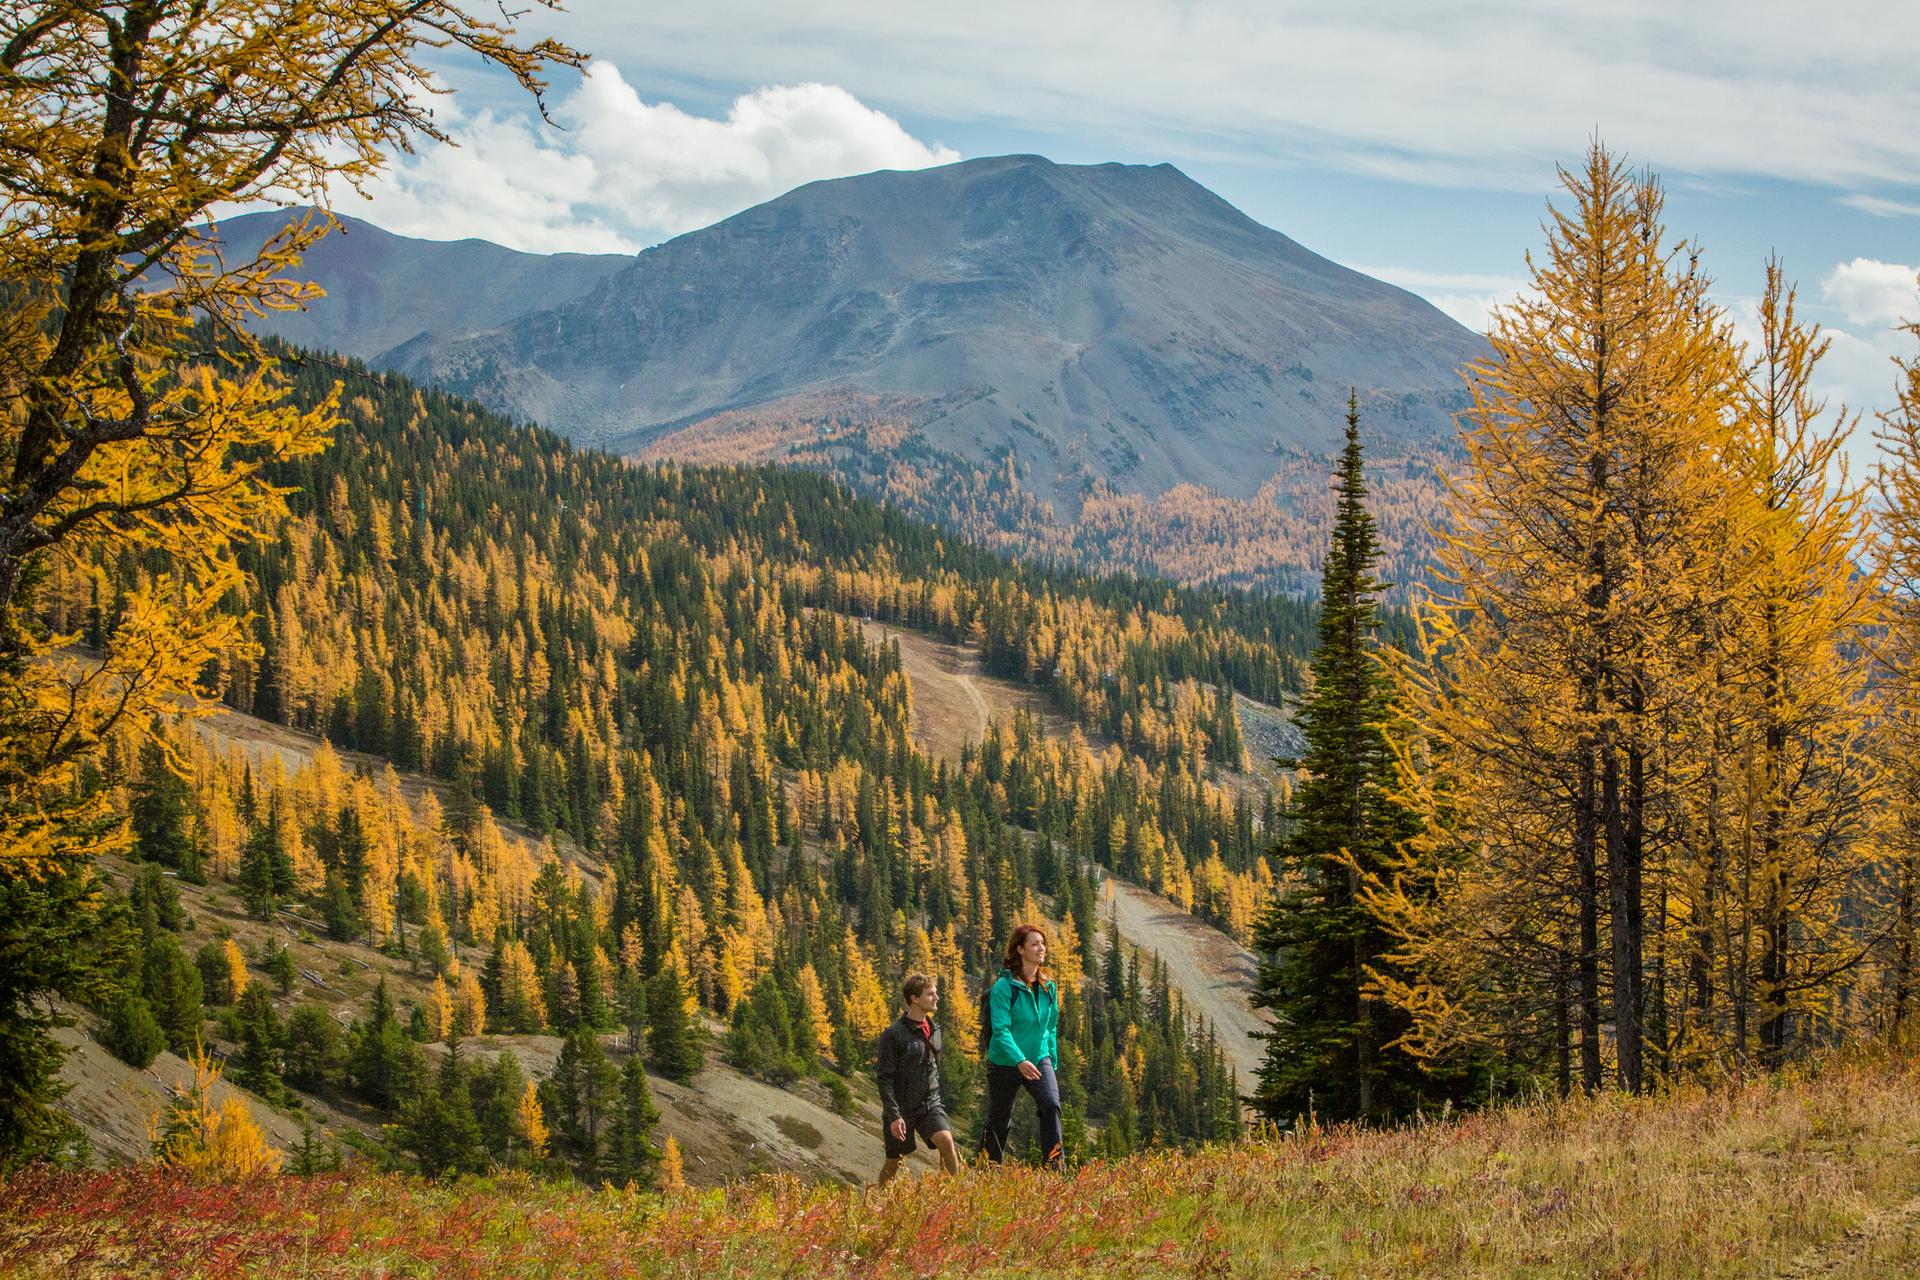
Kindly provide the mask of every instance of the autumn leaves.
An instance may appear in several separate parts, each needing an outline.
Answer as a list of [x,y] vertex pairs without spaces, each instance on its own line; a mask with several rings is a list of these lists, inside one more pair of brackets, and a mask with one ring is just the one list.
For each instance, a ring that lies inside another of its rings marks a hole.
[[[1396,863],[1370,876],[1365,900],[1401,944],[1377,973],[1379,992],[1414,1018],[1405,1046],[1426,1058],[1478,1057],[1498,1073],[1639,1090],[1664,1077],[1766,1064],[1907,1015],[1912,985],[1912,854],[1902,853],[1901,777],[1911,772],[1905,678],[1871,679],[1873,655],[1910,652],[1901,619],[1912,598],[1903,530],[1920,492],[1911,451],[1890,456],[1879,571],[1863,487],[1848,475],[1841,452],[1853,420],[1820,404],[1811,387],[1826,342],[1800,316],[1778,263],[1770,264],[1754,337],[1740,342],[1690,247],[1665,240],[1659,187],[1595,146],[1580,170],[1562,173],[1568,202],[1553,212],[1528,293],[1494,318],[1491,357],[1468,371],[1473,402],[1461,421],[1467,462],[1446,503],[1434,589],[1420,605],[1421,652],[1396,661],[1402,720],[1391,728],[1403,791],[1423,823]],[[1911,440],[1912,401],[1893,434]]]

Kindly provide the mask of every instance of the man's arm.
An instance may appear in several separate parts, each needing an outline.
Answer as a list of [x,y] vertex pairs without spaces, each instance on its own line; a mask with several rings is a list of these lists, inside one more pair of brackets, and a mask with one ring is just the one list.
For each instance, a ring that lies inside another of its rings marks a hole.
[[889,1124],[900,1115],[897,1099],[895,1079],[898,1069],[898,1051],[890,1027],[879,1036],[876,1065],[877,1082],[883,1111],[883,1121]]

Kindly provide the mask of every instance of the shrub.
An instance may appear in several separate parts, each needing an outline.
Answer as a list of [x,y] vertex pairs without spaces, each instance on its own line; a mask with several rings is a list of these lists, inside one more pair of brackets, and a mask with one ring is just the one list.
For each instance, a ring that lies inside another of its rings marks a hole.
[[283,1071],[286,1080],[298,1088],[312,1092],[336,1083],[347,1058],[346,1037],[340,1026],[324,1006],[310,1001],[295,1008],[286,1021],[283,1034]]
[[166,1036],[147,1001],[136,992],[126,992],[114,1006],[102,1032],[101,1041],[117,1058],[131,1066],[143,1069],[149,1066],[166,1046]]

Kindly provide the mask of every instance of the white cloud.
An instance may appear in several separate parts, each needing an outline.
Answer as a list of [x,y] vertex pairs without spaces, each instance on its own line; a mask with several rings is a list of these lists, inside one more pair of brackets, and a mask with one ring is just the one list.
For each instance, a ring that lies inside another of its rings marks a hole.
[[1573,156],[1596,128],[1609,144],[1670,174],[1754,175],[1864,187],[1910,183],[1920,161],[1920,78],[1911,75],[1910,51],[1920,44],[1920,6],[1876,0],[1830,0],[1812,23],[1803,0],[1615,0],[1486,0],[1469,6],[1393,0],[1337,7],[1318,0],[985,0],[945,6],[862,0],[817,0],[803,7],[773,0],[721,0],[652,9],[636,24],[625,0],[576,0],[567,13],[530,20],[630,69],[710,81],[824,78],[916,115],[1080,135],[1094,131],[1146,153],[1185,155],[1202,145],[1256,160],[1299,159],[1425,181],[1534,188],[1549,162]]
[[1857,258],[1835,266],[1822,283],[1823,298],[1840,310],[1851,324],[1890,326],[1920,319],[1920,267],[1888,263],[1865,258]]
[[[1854,425],[1842,454],[1853,481],[1869,477],[1879,457],[1875,436],[1878,415],[1895,408],[1900,375],[1895,363],[1920,353],[1910,335],[1888,322],[1885,310],[1891,298],[1873,304],[1871,286],[1861,289],[1866,311],[1848,315],[1848,323],[1862,326],[1859,332],[1834,324],[1821,324],[1820,334],[1829,344],[1813,373],[1811,390],[1815,398],[1824,402],[1829,423],[1844,412]],[[1726,306],[1736,337],[1753,353],[1762,341],[1757,295],[1718,299]],[[1828,303],[1847,310],[1834,299],[1834,278],[1871,280],[1884,265],[1858,259],[1835,268],[1824,283]],[[1905,271],[1908,310],[1920,310],[1920,291],[1915,290],[1913,268],[1891,267],[1892,271]],[[1807,306],[1800,307],[1800,320],[1808,321]],[[1865,264],[1865,271],[1849,271]]]
[[1898,371],[1894,361],[1914,355],[1913,344],[1897,331],[1883,329],[1862,337],[1829,326],[1822,331],[1832,342],[1815,375],[1813,391],[1826,400],[1830,413],[1844,408],[1858,418],[1845,450],[1852,477],[1857,480],[1870,476],[1880,455],[1875,437],[1878,414],[1893,409],[1897,402]]
[[477,237],[529,252],[626,252],[714,221],[807,182],[886,168],[919,168],[958,160],[958,153],[913,139],[897,122],[836,86],[815,83],[762,88],[737,98],[722,120],[690,115],[670,103],[646,104],[609,63],[597,62],[553,111],[559,130],[520,116],[462,115],[456,102],[439,106],[443,126],[459,146],[424,146],[417,155],[403,155],[368,188],[369,202],[336,191],[335,207],[401,234],[437,240]]
[[736,99],[724,121],[690,116],[671,104],[647,105],[611,65],[595,64],[560,113],[573,133],[573,144],[598,163],[594,199],[604,206],[623,209],[633,225],[676,233],[697,228],[810,181],[882,169],[915,169],[959,160],[958,152],[914,140],[895,120],[862,104],[843,88],[815,83],[764,88]]
[[1861,194],[1850,194],[1838,200],[1841,205],[1878,217],[1920,217],[1920,204],[1909,203],[1877,196]]
[[1352,269],[1415,293],[1464,326],[1477,332],[1486,333],[1493,310],[1512,302],[1530,287],[1525,278],[1494,274],[1439,272],[1410,267],[1353,265]]

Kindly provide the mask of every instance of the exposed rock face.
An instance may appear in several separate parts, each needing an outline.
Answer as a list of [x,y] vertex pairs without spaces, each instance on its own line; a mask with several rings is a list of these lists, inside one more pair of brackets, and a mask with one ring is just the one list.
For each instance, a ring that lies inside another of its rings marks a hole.
[[[1070,471],[1077,460],[1124,491],[1155,493],[1186,480],[1245,497],[1266,477],[1274,444],[1317,450],[1333,441],[1347,386],[1359,386],[1378,429],[1414,437],[1440,433],[1459,394],[1458,365],[1483,350],[1480,340],[1413,295],[1333,264],[1241,213],[1170,166],[1066,166],[1018,155],[816,183],[635,256],[525,255],[476,241],[441,243],[403,239],[354,220],[310,257],[307,271],[330,291],[327,301],[269,326],[296,341],[335,348],[442,383],[590,442],[648,441],[682,424],[811,392],[843,390],[928,400],[930,443],[987,461],[1011,449],[1036,479]],[[229,222],[236,248],[266,233],[269,215]]]
[[[341,352],[385,367],[388,351],[426,337],[447,340],[490,329],[528,313],[570,302],[633,261],[625,255],[529,255],[480,240],[437,242],[399,236],[356,218],[341,216],[340,227],[311,250],[294,276],[321,284],[328,295],[297,311],[271,313],[254,327],[303,346]],[[285,212],[265,212],[230,218],[219,225],[220,239],[229,262],[246,262],[289,217]]]

